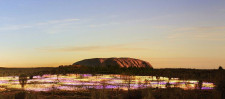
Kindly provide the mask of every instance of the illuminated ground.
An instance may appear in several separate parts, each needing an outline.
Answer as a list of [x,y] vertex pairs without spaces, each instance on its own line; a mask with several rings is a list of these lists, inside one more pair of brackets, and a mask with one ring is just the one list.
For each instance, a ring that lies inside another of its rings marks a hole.
[[[34,76],[33,79],[29,79],[24,89],[26,90],[35,91],[41,91],[62,90],[71,90],[69,91],[78,90],[85,90],[90,88],[101,89],[119,89],[128,90],[128,88],[133,89],[150,87],[153,88],[166,88],[167,85],[170,85],[170,87],[178,87],[187,90],[196,89],[198,85],[198,81],[192,80],[180,80],[177,78],[172,78],[169,80],[168,78],[164,77],[146,76],[137,76],[117,75],[104,75],[100,74],[92,76],[91,74],[69,74],[65,75],[48,75],[38,76]],[[7,90],[8,88],[12,88],[21,89],[21,87],[18,80],[18,77],[9,76],[7,77],[0,77],[0,90],[3,91]],[[213,89],[215,85],[212,83],[207,82],[203,82],[202,87],[202,89]]]

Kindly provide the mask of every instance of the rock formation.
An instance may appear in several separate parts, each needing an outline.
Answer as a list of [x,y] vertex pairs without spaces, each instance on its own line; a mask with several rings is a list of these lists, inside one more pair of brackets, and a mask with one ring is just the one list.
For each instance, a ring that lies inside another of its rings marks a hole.
[[113,66],[117,67],[115,66],[122,67],[138,67],[153,68],[151,64],[145,61],[137,59],[131,58],[93,58],[91,59],[87,59],[79,61],[73,64],[74,65],[89,66],[93,67],[96,66]]

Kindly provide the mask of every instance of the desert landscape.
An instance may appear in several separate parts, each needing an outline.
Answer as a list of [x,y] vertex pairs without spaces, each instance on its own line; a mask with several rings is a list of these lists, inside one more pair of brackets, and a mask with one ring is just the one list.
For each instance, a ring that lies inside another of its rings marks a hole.
[[225,99],[225,13],[225,0],[0,0],[0,99]]
[[[71,65],[62,66],[51,68],[1,68],[0,70],[1,74],[0,81],[1,98],[16,98],[41,99],[46,98],[46,99],[55,97],[62,98],[72,98],[87,99],[85,98],[104,99],[108,98],[111,99],[123,98],[136,99],[143,98],[150,99],[154,98],[158,99],[179,98],[185,99],[192,98],[202,98],[206,99],[219,98],[223,95],[224,82],[224,74],[225,72],[222,67],[215,69],[202,70],[196,69],[154,69],[152,65],[148,62],[142,60],[131,58],[94,58],[78,61]],[[25,70],[28,72],[20,72]],[[179,95],[174,95],[175,92]]]

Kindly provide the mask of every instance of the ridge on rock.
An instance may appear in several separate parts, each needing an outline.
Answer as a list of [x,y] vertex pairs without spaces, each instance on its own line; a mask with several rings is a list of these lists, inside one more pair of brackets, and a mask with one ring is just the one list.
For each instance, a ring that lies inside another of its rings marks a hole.
[[151,64],[150,63],[139,59],[129,58],[94,58],[90,59],[87,59],[79,61],[73,64],[74,65],[91,66],[89,67],[101,66],[105,67],[106,66],[111,66],[126,67],[138,67],[153,68]]

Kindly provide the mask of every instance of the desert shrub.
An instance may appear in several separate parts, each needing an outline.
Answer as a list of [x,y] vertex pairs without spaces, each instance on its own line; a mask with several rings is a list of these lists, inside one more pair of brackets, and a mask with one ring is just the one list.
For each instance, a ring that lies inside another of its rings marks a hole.
[[125,94],[123,98],[126,99],[142,99],[142,91],[140,90],[128,90],[130,91],[126,94]]
[[145,88],[147,89],[143,89],[142,92],[142,99],[155,99],[153,95],[152,96],[152,92],[151,88]]
[[19,83],[20,83],[22,88],[24,88],[25,84],[26,86],[27,80],[27,75],[23,74],[22,73],[19,77]]
[[92,90],[91,93],[91,99],[108,99],[107,94],[108,93],[102,90]]
[[23,91],[21,92],[20,92],[16,94],[15,95],[15,99],[25,99],[26,95],[27,94]]
[[216,89],[221,93],[221,99],[225,99],[225,79],[217,83]]
[[[40,94],[34,93],[26,93],[26,99],[40,99],[42,97],[37,95],[39,95]],[[41,97],[39,98],[37,97]]]

